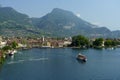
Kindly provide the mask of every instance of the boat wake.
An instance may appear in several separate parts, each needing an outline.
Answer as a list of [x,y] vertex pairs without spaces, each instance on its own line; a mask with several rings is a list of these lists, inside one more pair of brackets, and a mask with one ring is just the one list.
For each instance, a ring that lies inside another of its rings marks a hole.
[[26,60],[19,60],[17,61],[11,61],[6,64],[14,64],[24,62]]
[[44,60],[48,60],[48,58],[40,58],[38,59],[29,59],[29,61],[37,61]]
[[34,61],[41,61],[48,60],[48,58],[41,58],[35,59],[31,58],[27,60],[23,60],[13,61],[11,61],[6,64],[13,64],[25,62]]

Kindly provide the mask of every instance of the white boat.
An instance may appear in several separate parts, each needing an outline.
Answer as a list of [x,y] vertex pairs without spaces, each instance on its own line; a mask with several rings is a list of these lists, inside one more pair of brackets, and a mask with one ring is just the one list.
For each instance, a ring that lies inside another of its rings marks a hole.
[[18,52],[15,50],[14,50],[10,52],[9,55],[10,56],[14,55],[14,54]]
[[42,48],[51,48],[51,46],[42,46]]
[[79,60],[83,61],[84,62],[88,61],[87,60],[86,56],[80,53],[78,54],[76,59]]

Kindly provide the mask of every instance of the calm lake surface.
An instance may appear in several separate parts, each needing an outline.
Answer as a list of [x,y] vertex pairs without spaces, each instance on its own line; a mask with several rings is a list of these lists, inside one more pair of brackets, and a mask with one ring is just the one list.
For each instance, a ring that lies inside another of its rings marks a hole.
[[[100,50],[90,49],[86,50],[74,49],[65,48],[53,49],[44,49],[34,48],[28,50],[18,51],[18,53],[13,56],[15,57],[8,58],[0,70],[0,80],[120,80],[120,50],[119,48],[114,50]],[[88,60],[86,63],[79,62],[76,60],[76,56],[79,52],[82,53],[87,56]]]

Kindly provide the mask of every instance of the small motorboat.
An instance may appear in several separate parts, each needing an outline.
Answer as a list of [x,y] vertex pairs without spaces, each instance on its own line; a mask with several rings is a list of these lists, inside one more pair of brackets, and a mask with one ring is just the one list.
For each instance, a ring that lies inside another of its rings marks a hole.
[[16,50],[12,50],[14,51],[9,52],[9,56],[11,56],[15,54],[16,53],[18,52]]
[[86,56],[80,53],[79,53],[76,58],[78,60],[82,60],[80,61],[86,62],[87,60]]

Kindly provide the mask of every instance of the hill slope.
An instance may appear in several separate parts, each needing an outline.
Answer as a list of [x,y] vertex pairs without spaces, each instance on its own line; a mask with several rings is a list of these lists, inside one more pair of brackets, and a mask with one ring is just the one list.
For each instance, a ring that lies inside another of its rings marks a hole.
[[41,18],[32,18],[33,25],[46,32],[49,32],[50,35],[59,36],[71,36],[80,34],[93,37],[106,37],[111,34],[111,31],[108,29],[104,27],[99,27],[95,25],[90,24],[90,23],[83,20],[78,17],[71,12],[69,11],[64,10],[57,8],[56,8],[50,13],[49,13]]
[[13,9],[14,8],[8,7],[0,7],[0,34],[4,36],[27,36],[33,34],[34,34],[34,29],[35,29],[32,24],[31,19],[26,15],[18,12]]

